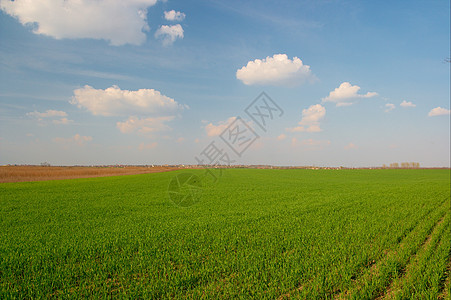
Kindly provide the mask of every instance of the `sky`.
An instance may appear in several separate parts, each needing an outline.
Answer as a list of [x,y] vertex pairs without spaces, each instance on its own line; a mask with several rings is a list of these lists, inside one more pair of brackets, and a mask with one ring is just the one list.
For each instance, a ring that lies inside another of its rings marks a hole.
[[100,165],[105,164],[182,164],[213,163],[367,167],[399,162],[419,162],[422,167],[450,167],[450,62],[450,1],[249,1],[65,0],[0,0],[0,164]]

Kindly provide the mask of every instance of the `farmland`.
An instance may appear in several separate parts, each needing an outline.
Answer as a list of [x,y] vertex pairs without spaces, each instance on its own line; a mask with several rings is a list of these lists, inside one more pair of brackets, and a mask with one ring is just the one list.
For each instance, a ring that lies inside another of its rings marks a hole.
[[201,176],[204,170],[186,170],[149,174],[34,182],[1,183],[0,189],[0,298],[84,297],[173,298],[252,298],[283,299],[293,298],[324,299],[433,299],[450,297],[450,170],[269,170],[227,169],[217,183],[205,182],[199,202],[189,207],[180,207],[168,201],[167,186],[175,175],[188,172]]
[[139,167],[133,166],[115,167],[99,167],[95,166],[91,167],[78,166],[72,167],[34,166],[0,166],[0,183],[7,182],[39,181],[48,180],[70,179],[79,178],[99,177],[123,175],[140,174],[160,172],[163,172],[177,169],[177,167],[162,166],[150,167]]

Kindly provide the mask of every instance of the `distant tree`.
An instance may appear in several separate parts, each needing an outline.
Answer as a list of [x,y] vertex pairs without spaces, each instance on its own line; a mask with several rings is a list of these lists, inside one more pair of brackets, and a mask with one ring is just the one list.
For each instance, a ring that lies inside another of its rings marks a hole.
[[44,162],[40,164],[41,166],[45,167],[49,167],[50,165],[50,163],[46,162]]
[[387,167],[384,163],[382,166],[383,169],[386,169]]
[[397,163],[391,163],[390,166],[390,168],[399,168],[399,164]]

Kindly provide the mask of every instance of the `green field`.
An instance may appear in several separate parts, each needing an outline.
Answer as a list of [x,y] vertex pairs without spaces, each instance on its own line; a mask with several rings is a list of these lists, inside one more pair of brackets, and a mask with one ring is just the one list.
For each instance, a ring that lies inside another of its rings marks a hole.
[[54,181],[0,184],[0,298],[78,298],[82,297],[165,298],[242,298],[271,299],[280,298],[425,299],[450,298],[450,170],[272,170],[226,169],[217,184],[205,184],[200,201],[189,207],[179,207],[169,201],[167,191],[169,182],[177,173],[192,172],[201,175],[204,171],[196,170],[140,175]]

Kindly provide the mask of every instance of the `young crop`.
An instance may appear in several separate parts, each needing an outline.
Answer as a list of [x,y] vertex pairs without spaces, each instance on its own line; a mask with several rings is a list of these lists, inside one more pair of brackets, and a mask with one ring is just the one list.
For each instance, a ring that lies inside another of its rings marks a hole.
[[[450,250],[450,170],[275,170],[227,169],[217,183],[201,184],[201,196],[195,204],[182,208],[168,198],[167,188],[174,176],[187,170],[163,173],[54,181],[0,183],[0,298],[73,298],[78,297],[175,298],[231,298],[372,299],[449,298]],[[188,170],[200,178],[204,170]]]

